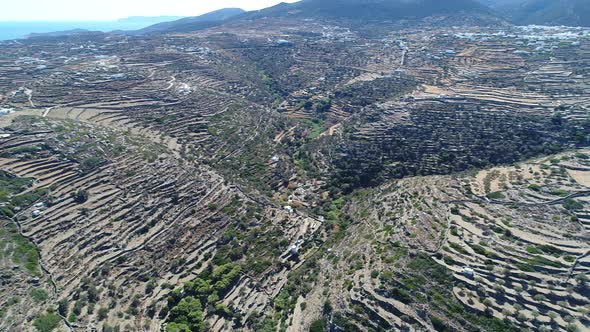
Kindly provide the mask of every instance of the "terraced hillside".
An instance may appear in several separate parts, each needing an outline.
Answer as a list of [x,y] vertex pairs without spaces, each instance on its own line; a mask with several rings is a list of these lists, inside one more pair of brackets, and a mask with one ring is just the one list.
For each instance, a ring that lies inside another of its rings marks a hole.
[[[290,266],[279,256],[289,250],[290,238],[308,236],[318,229],[317,222],[304,216],[285,212],[282,208],[260,203],[254,198],[250,198],[206,166],[194,167],[174,157],[177,152],[168,148],[162,141],[152,142],[145,136],[67,121],[35,117],[20,117],[11,127],[11,137],[3,142],[2,168],[9,174],[23,178],[34,178],[35,182],[30,190],[43,192],[13,216],[23,235],[32,240],[43,254],[41,261],[56,288],[60,301],[60,314],[69,319],[72,328],[104,322],[102,326],[130,324],[158,329],[158,312],[162,319],[168,314],[165,300],[176,284],[190,280],[207,268],[208,264],[221,265],[229,259],[244,261],[245,266],[239,281],[241,288],[251,288],[255,278],[257,287],[249,291],[248,303],[244,313],[264,306],[277,282],[264,279],[265,272],[276,264],[287,270]],[[249,248],[229,251],[230,244],[238,247],[244,240],[251,244]],[[252,236],[267,240],[257,244],[248,239]],[[281,225],[275,225],[272,220],[282,220]],[[245,236],[242,229],[249,230]],[[273,272],[268,277],[276,278]]]
[[[342,209],[341,215],[349,216],[348,233],[341,242],[318,259],[313,273],[315,284],[296,301],[306,304],[305,309],[323,315],[312,317],[295,312],[292,316],[294,326],[304,325],[314,319],[317,325],[335,324],[344,329],[374,329],[415,330],[479,330],[481,325],[496,331],[520,331],[519,327],[543,331],[566,330],[582,330],[588,323],[588,280],[590,251],[586,211],[588,198],[588,150],[521,163],[508,167],[499,167],[453,176],[417,177],[393,181],[378,188],[357,192]],[[331,306],[327,310],[322,298],[327,298]]]
[[39,264],[39,251],[30,240],[20,234],[19,229],[20,225],[10,220],[18,206],[32,203],[43,193],[30,187],[32,179],[28,178],[20,178],[3,171],[0,175],[1,190],[0,197],[2,216],[0,220],[0,244],[1,274],[0,290],[4,296],[0,305],[0,315],[2,319],[1,330],[13,330],[19,325],[24,329],[21,313],[27,313],[26,320],[31,321],[37,317],[46,317],[48,324],[59,324],[60,318],[50,312],[44,313],[46,309],[51,310],[50,304],[55,298],[55,291],[49,279],[42,272],[42,268]]
[[582,330],[588,327],[588,217],[587,209],[590,82],[588,78],[590,37],[589,29],[465,25],[446,14],[405,22],[373,22],[361,28],[347,21],[290,17],[236,20],[199,32],[143,36],[99,34],[36,38],[0,44],[0,150],[1,276],[0,329],[52,331],[315,331],[446,330],[451,331]]
[[[415,45],[416,51],[409,49],[403,56],[403,64],[391,75],[410,75],[421,79],[421,84],[411,93],[401,98],[393,96],[365,106],[342,124],[342,135],[319,145],[317,149],[332,149],[332,166],[339,182],[355,186],[378,183],[385,178],[413,175],[441,174],[494,164],[511,162],[543,153],[553,153],[565,148],[587,145],[588,124],[588,87],[583,71],[588,61],[586,50],[575,51],[564,45],[548,54],[536,39],[543,38],[526,35],[509,37],[480,34],[458,34],[442,36],[432,43]],[[580,52],[581,57],[570,60],[572,52]],[[432,72],[424,73],[424,66],[431,66]],[[432,62],[434,57],[441,63],[439,68]],[[517,44],[508,46],[506,37]],[[514,47],[527,43],[526,47]]]

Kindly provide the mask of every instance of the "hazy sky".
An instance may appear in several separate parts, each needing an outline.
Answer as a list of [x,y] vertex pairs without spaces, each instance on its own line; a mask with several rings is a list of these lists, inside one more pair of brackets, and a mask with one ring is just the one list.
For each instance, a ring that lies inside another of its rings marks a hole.
[[297,2],[295,0],[164,0],[0,0],[0,21],[76,21],[99,20],[109,20],[133,16],[159,16],[163,15],[194,16],[218,9],[230,7],[238,7],[247,10],[255,10],[271,6],[281,2]]

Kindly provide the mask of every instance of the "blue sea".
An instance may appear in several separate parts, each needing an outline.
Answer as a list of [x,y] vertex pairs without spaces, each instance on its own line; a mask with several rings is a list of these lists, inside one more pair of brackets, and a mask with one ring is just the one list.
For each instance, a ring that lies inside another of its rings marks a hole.
[[[116,30],[135,30],[140,29],[155,23],[154,21],[148,22],[143,22],[140,20],[122,20],[120,21],[108,21],[86,22],[59,22],[55,21],[49,22],[0,22],[0,40],[7,40],[23,38],[32,33],[44,33],[77,29],[84,29],[92,31],[104,31],[104,32]],[[166,21],[164,19],[159,21]]]

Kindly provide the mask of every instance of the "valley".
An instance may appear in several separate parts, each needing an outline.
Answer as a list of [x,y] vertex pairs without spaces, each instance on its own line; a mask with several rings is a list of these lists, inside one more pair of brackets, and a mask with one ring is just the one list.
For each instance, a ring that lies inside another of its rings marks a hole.
[[590,148],[590,28],[574,27],[514,26],[485,12],[457,16],[444,10],[409,19],[364,22],[344,15],[335,17],[303,7],[280,6],[200,29],[142,35],[95,33],[35,37],[0,43],[0,287],[0,331],[12,331],[584,331],[590,327]]

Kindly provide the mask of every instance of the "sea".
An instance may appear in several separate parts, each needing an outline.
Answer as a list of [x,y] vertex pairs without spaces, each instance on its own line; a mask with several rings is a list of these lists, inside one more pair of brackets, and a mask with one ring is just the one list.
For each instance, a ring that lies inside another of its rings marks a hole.
[[23,38],[32,33],[44,33],[70,30],[77,29],[84,29],[92,31],[101,31],[106,32],[116,30],[135,30],[143,28],[154,23],[152,22],[148,23],[131,21],[107,21],[85,22],[73,22],[75,21],[61,22],[54,21],[48,22],[0,22],[0,40],[9,40]]

